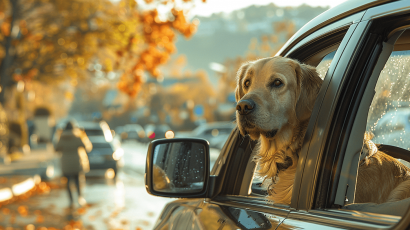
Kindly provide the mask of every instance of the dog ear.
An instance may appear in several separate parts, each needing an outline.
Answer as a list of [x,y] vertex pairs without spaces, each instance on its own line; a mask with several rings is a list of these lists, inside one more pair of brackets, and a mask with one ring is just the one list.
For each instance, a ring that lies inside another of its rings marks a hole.
[[235,91],[235,98],[237,102],[244,96],[244,94],[242,86],[242,80],[244,77],[246,73],[249,66],[249,63],[244,63],[239,69],[236,76],[237,80],[237,85]]
[[317,72],[315,67],[308,65],[299,63],[299,62],[292,60],[292,66],[294,66],[296,74],[298,88],[296,92],[297,103],[296,104],[295,110],[298,120],[301,121],[308,119],[310,117],[317,95],[318,94],[323,81],[319,76]]

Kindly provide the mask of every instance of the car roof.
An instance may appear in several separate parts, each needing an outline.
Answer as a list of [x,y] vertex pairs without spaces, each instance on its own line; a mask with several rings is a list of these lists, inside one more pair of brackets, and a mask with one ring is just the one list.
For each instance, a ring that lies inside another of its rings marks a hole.
[[101,129],[101,127],[99,123],[97,122],[88,122],[80,121],[82,122],[78,122],[78,126],[84,129]]
[[348,0],[326,11],[314,18],[306,24],[293,35],[285,44],[276,55],[279,56],[283,56],[296,44],[304,38],[316,31],[328,25],[341,19],[370,8],[376,6],[384,4],[393,1],[391,0]]
[[109,143],[111,142],[107,142],[104,136],[91,136],[89,137],[88,137],[91,143]]

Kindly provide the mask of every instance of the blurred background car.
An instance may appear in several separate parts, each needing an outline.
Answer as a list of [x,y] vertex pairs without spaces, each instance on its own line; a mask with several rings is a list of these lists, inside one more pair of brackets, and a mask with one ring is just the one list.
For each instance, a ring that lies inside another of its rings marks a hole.
[[113,140],[113,135],[108,125],[105,121],[96,122],[92,122],[83,121],[79,122],[78,123],[79,128],[83,130],[87,135],[90,139],[90,140],[95,137],[104,137],[107,142],[109,142]]
[[124,126],[122,126],[119,128],[117,127],[118,132],[117,135],[120,135],[122,141],[128,140],[132,140],[140,142],[143,142],[146,137],[145,131],[144,130],[142,126],[138,124],[128,124]]
[[199,126],[191,132],[181,132],[177,133],[176,137],[187,137],[202,138],[208,140],[209,143],[211,148],[222,149],[222,148],[230,134],[233,128],[235,128],[235,124],[231,122],[213,122],[211,123],[206,123]]
[[95,136],[89,139],[92,143],[93,147],[92,151],[88,153],[89,162],[90,166],[90,170],[99,170],[101,169],[106,170],[110,170],[106,172],[113,174],[111,177],[117,176],[118,169],[123,165],[122,158],[124,154],[124,150],[118,145],[113,142],[107,142],[103,136]]
[[146,139],[148,142],[154,140],[164,138],[174,138],[175,134],[174,133],[168,125],[164,124],[157,125],[149,124],[145,126],[145,132],[147,137]]
[[406,149],[410,151],[410,142],[408,141],[410,137],[410,107],[398,107],[400,108],[391,109],[384,115],[378,121],[373,131],[374,136],[373,141],[378,144],[387,144],[392,145]]

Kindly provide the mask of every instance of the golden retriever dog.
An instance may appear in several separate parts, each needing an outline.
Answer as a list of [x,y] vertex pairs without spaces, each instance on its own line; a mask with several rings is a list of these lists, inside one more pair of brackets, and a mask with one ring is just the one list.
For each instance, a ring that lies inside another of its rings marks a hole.
[[172,186],[171,182],[166,173],[162,168],[157,165],[154,164],[153,167],[153,172],[152,174],[153,178],[153,182],[154,190],[158,191],[165,190],[172,188]]
[[[312,110],[322,82],[314,67],[299,63],[298,61],[282,57],[270,57],[243,64],[237,72],[237,85],[235,93],[237,104],[236,119],[238,127],[242,135],[248,135],[254,140],[259,140],[259,147],[256,156],[259,167],[259,174],[272,182],[268,188],[268,197],[276,203],[290,204],[294,180],[299,154]],[[407,180],[409,169],[393,158],[377,150],[377,148],[368,138],[365,142],[368,149],[368,157],[363,160],[359,169],[357,182],[356,202],[371,202],[378,203],[410,197],[410,180]]]

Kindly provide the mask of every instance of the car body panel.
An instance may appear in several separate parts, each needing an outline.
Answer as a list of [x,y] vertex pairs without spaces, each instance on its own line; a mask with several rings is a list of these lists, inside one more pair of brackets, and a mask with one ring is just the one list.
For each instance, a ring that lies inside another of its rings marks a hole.
[[376,6],[369,9],[368,9],[363,17],[362,21],[369,20],[380,18],[386,16],[395,16],[400,15],[404,13],[408,13],[409,9],[410,11],[410,6],[402,3],[407,0],[402,0],[400,1],[392,2],[388,4],[386,4],[382,6]]
[[307,36],[324,27],[341,19],[357,13],[371,7],[381,5],[391,1],[389,0],[350,0],[330,9],[319,15],[306,24],[289,39],[282,48],[278,51],[277,56],[282,56],[290,50],[294,46]]
[[[246,207],[242,208],[234,203],[214,202],[208,202],[203,199],[190,199],[188,200],[177,200],[171,203],[166,206],[157,223],[154,229],[237,229],[275,229],[285,218],[288,212],[282,212],[281,215],[277,215],[267,212],[259,212]],[[266,205],[261,203],[261,206]]]
[[320,211],[322,210],[312,210],[308,212],[302,211],[291,211],[288,216],[283,222],[278,229],[325,229],[373,229],[388,228],[399,221],[399,218],[397,216],[393,216],[376,214],[359,213],[354,211],[334,210]]

